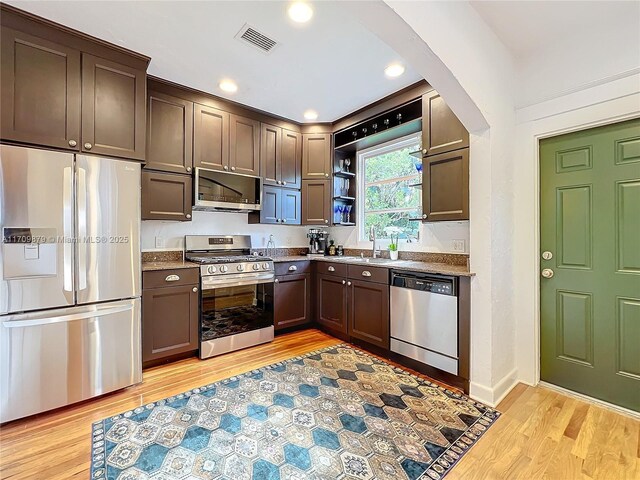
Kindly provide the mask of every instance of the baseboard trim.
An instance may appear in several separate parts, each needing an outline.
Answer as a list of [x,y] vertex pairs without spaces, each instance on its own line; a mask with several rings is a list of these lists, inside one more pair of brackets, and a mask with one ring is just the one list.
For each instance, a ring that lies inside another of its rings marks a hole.
[[559,386],[542,381],[540,381],[537,386],[543,387],[586,402],[615,412],[627,416],[640,420],[640,413],[623,407],[618,406],[602,400],[598,399],[573,391],[564,388]]
[[506,375],[493,387],[488,387],[479,383],[471,382],[469,387],[470,397],[476,400],[495,408],[509,393],[518,383],[517,374],[517,369],[514,369]]

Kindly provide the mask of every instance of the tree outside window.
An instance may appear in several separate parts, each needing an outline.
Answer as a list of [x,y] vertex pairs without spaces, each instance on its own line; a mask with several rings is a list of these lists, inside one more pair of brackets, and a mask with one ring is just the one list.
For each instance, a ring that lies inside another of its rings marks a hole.
[[389,239],[389,226],[401,229],[400,239],[417,238],[420,222],[409,219],[421,217],[421,188],[410,185],[420,184],[422,178],[415,167],[420,160],[409,154],[421,149],[420,135],[416,134],[410,136],[401,138],[380,146],[358,152],[359,172],[359,182],[358,209],[361,240],[368,240],[370,228],[374,227],[378,239]]

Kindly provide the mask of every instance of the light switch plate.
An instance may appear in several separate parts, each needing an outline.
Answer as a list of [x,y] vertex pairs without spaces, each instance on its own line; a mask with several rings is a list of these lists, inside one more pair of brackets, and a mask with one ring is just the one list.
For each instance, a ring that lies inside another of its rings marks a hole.
[[164,237],[158,236],[156,236],[155,239],[155,248],[165,248],[165,241]]
[[465,251],[465,240],[453,240],[452,243],[453,251],[455,252],[459,252],[464,253]]

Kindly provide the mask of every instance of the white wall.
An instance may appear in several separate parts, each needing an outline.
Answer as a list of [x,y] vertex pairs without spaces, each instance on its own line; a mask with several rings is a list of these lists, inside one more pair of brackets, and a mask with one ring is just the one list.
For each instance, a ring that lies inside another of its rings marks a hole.
[[[143,221],[141,227],[141,247],[143,251],[175,249],[184,249],[184,235],[251,235],[253,247],[260,248],[265,247],[271,233],[273,237],[277,247],[304,247],[309,244],[306,235],[308,227],[281,226],[253,224],[247,224],[247,214],[237,213],[193,211],[193,217],[191,222],[160,221],[150,220]],[[164,244],[156,247],[156,237],[160,237]]]

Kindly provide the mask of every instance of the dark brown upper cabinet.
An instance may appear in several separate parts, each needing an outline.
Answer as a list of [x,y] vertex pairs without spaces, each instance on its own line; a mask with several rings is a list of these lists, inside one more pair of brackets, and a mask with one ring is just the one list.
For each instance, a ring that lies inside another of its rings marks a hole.
[[194,108],[193,162],[195,167],[199,167],[216,170],[229,170],[229,131],[230,117],[229,113],[223,111],[215,108],[195,103]]
[[348,287],[348,334],[352,337],[357,338],[371,344],[385,349],[389,348],[389,285],[367,281],[349,279],[347,283]]
[[302,140],[303,144],[302,149],[302,180],[309,180],[328,179],[331,175],[331,134],[321,133],[319,134],[302,134]]
[[462,124],[437,92],[432,91],[422,96],[423,125],[422,132],[422,149],[423,156],[439,154],[465,148],[469,146],[469,134]]
[[423,218],[424,222],[465,220],[469,220],[469,148],[423,158],[423,184],[422,188],[423,196],[422,200]]
[[148,95],[147,134],[147,149],[145,169],[158,170],[173,173],[191,173],[193,166],[192,144],[193,130],[193,102],[186,101],[176,97],[157,92],[150,91]]
[[230,116],[229,139],[229,170],[235,173],[257,176],[260,176],[260,122],[252,119],[232,114]]
[[81,151],[104,155],[144,160],[145,156],[146,130],[146,72],[88,54],[82,53],[82,138]]
[[278,224],[301,225],[301,192],[298,190],[264,185],[263,187],[261,211],[257,212],[250,212],[248,219],[249,223]]
[[81,89],[80,52],[75,49],[17,31],[3,26],[1,36],[2,41],[1,50],[1,138],[7,140],[64,149],[80,150],[80,93]]
[[286,328],[306,324],[310,322],[311,318],[311,283],[310,274],[290,274],[276,277],[274,287],[274,326],[276,331]]
[[301,188],[302,168],[302,136],[300,133],[291,131],[283,128],[282,133],[282,151],[281,158],[280,179],[283,185],[292,188]]
[[142,200],[142,220],[163,220],[190,221],[192,216],[192,176],[180,175],[142,170]]
[[302,224],[309,225],[328,225],[331,217],[331,187],[330,180],[302,180]]

